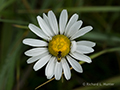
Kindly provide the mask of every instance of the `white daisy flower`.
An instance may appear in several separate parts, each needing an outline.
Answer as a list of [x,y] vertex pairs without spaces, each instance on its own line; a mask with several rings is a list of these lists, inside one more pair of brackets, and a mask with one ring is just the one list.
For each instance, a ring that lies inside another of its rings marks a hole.
[[82,36],[93,29],[92,26],[81,27],[83,22],[80,20],[78,20],[78,15],[76,14],[72,15],[72,16],[68,22],[68,15],[67,10],[63,10],[60,15],[59,21],[59,25],[58,23],[55,14],[51,11],[48,12],[48,17],[47,15],[43,13],[43,18],[39,16],[37,16],[37,18],[40,28],[32,24],[29,24],[29,26],[30,30],[38,36],[44,40],[37,39],[33,39],[29,38],[23,40],[23,43],[27,45],[36,47],[25,52],[25,55],[30,56],[30,57],[27,61],[28,64],[35,62],[36,62],[33,68],[36,71],[40,69],[44,66],[46,65],[45,72],[46,77],[49,79],[50,79],[54,76],[56,80],[60,80],[61,76],[62,76],[62,72],[64,72],[64,75],[67,80],[68,80],[72,77],[71,76],[70,66],[72,66],[74,70],[80,73],[84,72],[81,66],[78,61],[83,61],[89,63],[93,62],[89,59],[91,58],[83,54],[87,54],[90,53],[94,51],[93,47],[95,46],[95,43],[90,41],[84,41],[86,40],[80,41],[73,40],[81,36]]

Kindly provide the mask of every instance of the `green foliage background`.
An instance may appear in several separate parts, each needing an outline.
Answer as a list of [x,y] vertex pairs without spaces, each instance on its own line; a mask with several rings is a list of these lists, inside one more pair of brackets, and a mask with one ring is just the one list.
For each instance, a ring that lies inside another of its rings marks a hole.
[[[39,85],[47,81],[44,72],[45,67],[36,72],[32,68],[34,64],[28,65],[25,61],[29,58],[24,55],[25,51],[31,48],[31,47],[22,44],[22,40],[27,37],[35,38],[39,38],[37,36],[30,31],[27,27],[29,23],[32,23],[38,26],[38,24],[36,18],[37,15],[42,15],[42,13],[47,13],[50,9],[51,11],[52,9],[57,16],[58,19],[60,13],[62,9],[67,9],[69,13],[69,17],[74,13],[80,14],[79,15],[79,19],[83,20],[83,26],[89,25],[93,26],[94,30],[89,33],[77,39],[78,40],[84,39],[85,40],[90,40],[96,42],[95,53],[91,54],[90,55],[93,61],[91,64],[84,63],[82,65],[84,72],[80,74],[72,70],[72,78],[68,81],[67,82],[64,78],[62,83],[61,79],[60,81],[56,81],[54,80],[45,85],[38,89],[41,90],[114,90],[119,90],[120,84],[120,0],[0,0],[0,90],[33,90]],[[113,85],[101,85],[103,86],[97,85],[91,85],[87,85],[87,83],[99,84],[108,83],[106,84],[113,83],[115,84]],[[85,86],[83,85],[85,82]]]

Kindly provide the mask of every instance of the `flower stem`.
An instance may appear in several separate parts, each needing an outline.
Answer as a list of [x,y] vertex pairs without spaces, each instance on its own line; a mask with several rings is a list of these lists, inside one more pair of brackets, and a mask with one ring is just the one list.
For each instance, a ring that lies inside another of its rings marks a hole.
[[35,88],[35,90],[36,90],[42,86],[46,84],[55,79],[56,78],[53,78],[49,80]]

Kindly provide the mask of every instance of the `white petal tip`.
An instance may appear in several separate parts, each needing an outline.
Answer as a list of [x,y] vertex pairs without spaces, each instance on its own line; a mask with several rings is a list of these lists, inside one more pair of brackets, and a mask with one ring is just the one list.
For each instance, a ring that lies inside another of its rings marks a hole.
[[94,49],[91,49],[90,53],[94,52]]
[[37,67],[33,67],[34,71],[38,71],[39,70],[35,68]]
[[77,72],[82,73],[83,73],[83,69],[81,69]]
[[83,73],[83,71],[79,72],[82,73]]
[[96,46],[96,42],[95,44],[94,42],[93,47]]
[[28,60],[27,59],[27,64],[30,64]]
[[54,12],[51,10],[48,12],[48,15]]
[[37,16],[38,23],[42,18],[40,16]]
[[67,10],[65,9],[61,10],[67,12]]
[[46,13],[43,13],[43,17],[45,14]]
[[76,12],[74,15],[78,16],[78,14]]
[[26,43],[27,41],[27,39],[25,39],[21,42],[24,44],[28,44]]
[[55,78],[55,80],[61,80],[59,78]]
[[37,17],[38,18],[40,18],[39,14]]
[[38,70],[35,65],[33,67],[34,71],[37,71]]
[[49,12],[53,12],[51,9]]
[[76,72],[83,73],[83,70],[80,70]]
[[92,63],[92,60],[90,59],[88,60],[87,60],[84,62],[91,63]]
[[77,72],[82,73],[83,73],[83,69],[81,69]]
[[90,30],[92,30],[94,28],[91,26],[89,26]]
[[27,56],[32,56],[30,55],[29,55],[29,51],[27,51],[23,53]]
[[32,23],[29,23],[28,26],[32,25]]
[[31,28],[33,24],[30,23],[28,26],[30,28]]
[[28,63],[26,64],[30,64],[34,62],[29,61],[29,58],[26,62]]
[[47,75],[47,79],[51,79],[53,77],[48,77]]
[[90,63],[92,63],[92,61],[87,62]]
[[24,55],[28,56],[27,51],[23,53],[26,54]]
[[88,62],[88,63],[92,63],[91,57]]
[[66,78],[66,80],[70,80],[72,78],[70,77],[68,78]]
[[25,44],[25,39],[21,42],[24,44]]

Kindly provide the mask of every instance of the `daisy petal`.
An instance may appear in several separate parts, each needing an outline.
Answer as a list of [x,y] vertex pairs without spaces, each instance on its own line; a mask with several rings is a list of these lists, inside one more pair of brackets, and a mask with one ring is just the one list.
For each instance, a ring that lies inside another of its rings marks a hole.
[[44,12],[43,14],[43,18],[47,25],[48,23],[49,25],[48,21],[48,18]]
[[49,54],[50,53],[46,52],[37,56],[34,56],[28,59],[27,62],[28,64],[32,63],[45,56]]
[[91,63],[92,62],[90,57],[87,56],[79,53],[77,52],[73,52],[75,53],[70,53],[71,56],[78,60],[85,61],[83,62]]
[[81,65],[75,60],[68,55],[66,56],[68,61],[73,68],[75,70],[80,73],[84,72],[83,71]]
[[63,10],[60,15],[59,22],[60,34],[63,34],[64,30],[65,32],[65,27],[68,19],[68,15],[67,10]]
[[71,41],[71,52],[72,54],[75,50],[76,51],[77,46],[76,41]]
[[33,68],[35,71],[36,71],[42,68],[50,59],[51,55],[49,54],[47,55],[39,60],[39,61],[36,62]]
[[49,61],[45,69],[45,74],[49,80],[50,79],[51,79],[54,74],[55,62],[55,57],[52,57]]
[[74,34],[70,39],[72,40],[84,35],[85,34],[93,29],[92,26],[87,26],[82,28]]
[[94,51],[95,50],[90,47],[83,45],[77,45],[77,49],[75,49],[79,52],[86,54],[90,53]]
[[48,44],[48,43],[42,40],[34,39],[26,38],[28,39],[24,39],[23,42],[23,43],[27,45],[36,47],[43,46],[47,46]]
[[53,31],[57,36],[58,33],[58,25],[57,20],[55,14],[51,11],[48,12],[48,17],[50,25]]
[[52,32],[44,20],[39,16],[37,16],[37,19],[40,26],[43,31],[46,35],[50,37],[53,36]]
[[89,41],[79,41],[78,40],[77,45],[84,45],[89,47],[93,47],[97,44],[96,43]]
[[62,73],[62,67],[61,62],[58,62],[57,60],[55,67],[55,78],[56,80],[60,80]]
[[46,48],[35,48],[31,49],[25,52],[25,55],[30,56],[37,56],[45,52],[48,52],[48,49]]
[[76,22],[70,27],[70,28],[68,32],[67,31],[67,36],[70,37],[71,36],[78,31],[78,30],[82,25],[83,22],[81,20]]
[[45,13],[43,13],[43,18],[46,23],[50,29],[52,33],[54,33],[50,25],[49,20]]
[[32,24],[29,24],[28,26],[32,32],[36,34],[38,36],[46,40],[48,40],[48,38],[44,32],[39,28],[36,26]]
[[66,35],[70,28],[78,19],[78,15],[76,14],[72,15],[72,16],[69,21],[65,29],[65,35]]
[[71,77],[71,73],[70,68],[66,60],[65,61],[65,57],[64,59],[63,57],[61,61],[64,73],[66,79],[69,80]]

